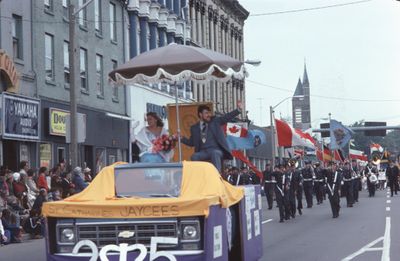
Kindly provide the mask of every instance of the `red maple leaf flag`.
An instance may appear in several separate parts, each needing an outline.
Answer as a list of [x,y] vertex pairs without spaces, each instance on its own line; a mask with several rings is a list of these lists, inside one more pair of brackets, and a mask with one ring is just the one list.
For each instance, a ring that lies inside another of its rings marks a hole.
[[231,136],[240,137],[247,137],[247,133],[248,133],[247,129],[247,125],[244,123],[227,123],[226,128],[226,134]]
[[240,127],[239,129],[235,124],[233,127],[229,128],[230,133],[234,134],[240,131]]

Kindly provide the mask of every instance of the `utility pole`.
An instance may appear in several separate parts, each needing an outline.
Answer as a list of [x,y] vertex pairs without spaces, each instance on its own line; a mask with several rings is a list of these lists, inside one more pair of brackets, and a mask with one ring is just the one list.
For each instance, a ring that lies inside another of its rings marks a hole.
[[79,7],[75,11],[75,6],[72,4],[69,5],[69,54],[70,76],[70,154],[71,166],[74,168],[78,166],[78,160],[77,119],[77,92],[76,90],[79,85],[79,74],[80,76],[79,66],[76,65],[76,61],[79,61],[79,56],[80,50],[76,40],[75,29],[76,31],[76,18],[77,14],[89,5],[94,0],[87,0],[83,5]]
[[75,36],[76,18],[74,12],[75,8],[72,3],[69,7],[69,53],[70,75],[70,122],[70,155],[71,165],[74,169],[78,164],[78,160],[77,153],[78,149],[77,134],[77,106],[76,87],[78,86],[77,75],[79,75],[78,68],[80,67],[76,66],[76,62],[79,58],[78,57],[78,47],[76,43]]
[[271,165],[273,169],[275,166],[275,134],[274,119],[273,112],[274,114],[273,108],[274,107],[270,106],[270,117],[271,135],[271,152],[272,156]]

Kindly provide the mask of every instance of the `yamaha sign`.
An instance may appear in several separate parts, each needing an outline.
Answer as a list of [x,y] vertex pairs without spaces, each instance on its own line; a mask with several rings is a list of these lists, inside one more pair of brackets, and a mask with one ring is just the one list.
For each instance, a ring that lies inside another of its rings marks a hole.
[[3,93],[2,97],[3,113],[2,117],[3,131],[3,138],[14,139],[22,139],[39,140],[40,132],[40,100],[20,96],[8,95]]

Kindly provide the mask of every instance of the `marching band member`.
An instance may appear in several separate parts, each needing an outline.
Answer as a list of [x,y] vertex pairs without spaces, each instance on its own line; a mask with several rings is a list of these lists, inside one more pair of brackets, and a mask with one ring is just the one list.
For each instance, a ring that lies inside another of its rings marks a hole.
[[376,167],[373,166],[371,162],[369,162],[364,171],[364,174],[367,178],[367,184],[369,193],[369,197],[374,197],[375,195],[376,183],[377,185],[378,180],[376,175],[377,171]]
[[341,178],[341,174],[336,165],[334,162],[330,162],[328,168],[326,172],[326,182],[328,190],[328,196],[330,203],[332,211],[333,216],[331,217],[335,218],[339,217],[340,205],[340,197],[339,193],[340,193]]

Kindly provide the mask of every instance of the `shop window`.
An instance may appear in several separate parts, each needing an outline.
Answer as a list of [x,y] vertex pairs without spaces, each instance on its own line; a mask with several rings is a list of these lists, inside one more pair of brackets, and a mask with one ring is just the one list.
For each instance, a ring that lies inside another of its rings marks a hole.
[[23,47],[22,42],[23,44],[22,33],[22,17],[17,15],[12,15],[12,27],[13,47],[13,56],[14,58],[23,59]]
[[63,147],[58,147],[57,150],[57,163],[65,161],[66,156],[65,153],[65,148]]
[[102,168],[104,168],[106,165],[106,150],[103,148],[97,148],[96,151],[96,167],[95,171],[96,174],[100,172]]
[[44,144],[40,144],[40,167],[44,167],[51,168],[52,164],[52,148],[51,144],[47,143],[42,143]]
[[109,155],[109,160],[108,164],[110,165],[116,162],[116,156],[114,155]]
[[109,4],[110,23],[110,36],[111,40],[115,42],[117,41],[116,24],[116,5],[112,3]]
[[101,55],[97,54],[96,55],[96,87],[97,95],[101,97],[104,97],[104,92],[103,75],[103,58]]
[[80,73],[81,85],[81,89],[87,92],[88,92],[88,88],[87,71],[87,65],[88,67],[87,60],[87,50],[83,48],[80,48]]
[[46,32],[45,37],[45,71],[46,79],[49,80],[53,81],[54,79],[54,39],[53,35],[47,34]]
[[31,162],[30,159],[30,153],[28,145],[24,144],[20,144],[20,154],[19,152],[20,156],[19,160],[20,162],[23,161],[27,161],[29,165],[31,165],[30,162]]

